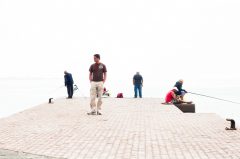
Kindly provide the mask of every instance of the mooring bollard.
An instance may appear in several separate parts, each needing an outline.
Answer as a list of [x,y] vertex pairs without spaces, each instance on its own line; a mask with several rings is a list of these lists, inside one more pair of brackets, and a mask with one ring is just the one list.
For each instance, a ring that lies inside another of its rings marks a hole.
[[52,102],[53,98],[49,98],[49,104],[50,104],[54,103]]
[[229,128],[227,127],[224,129],[229,130],[237,130],[235,126],[235,121],[232,119],[226,119],[226,120],[231,122],[231,127]]

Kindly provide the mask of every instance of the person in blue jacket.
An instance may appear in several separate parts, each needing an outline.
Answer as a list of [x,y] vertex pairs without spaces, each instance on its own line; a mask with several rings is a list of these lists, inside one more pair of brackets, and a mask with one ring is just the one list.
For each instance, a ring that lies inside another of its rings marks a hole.
[[183,100],[184,95],[188,92],[186,90],[182,88],[183,84],[183,80],[181,78],[179,81],[178,80],[174,86],[175,87],[178,89],[176,93],[176,95],[180,96]]
[[68,95],[67,99],[71,99],[73,96],[73,86],[74,82],[72,76],[72,74],[67,72],[68,71],[64,71],[65,76],[64,74],[65,86],[67,87],[67,91]]

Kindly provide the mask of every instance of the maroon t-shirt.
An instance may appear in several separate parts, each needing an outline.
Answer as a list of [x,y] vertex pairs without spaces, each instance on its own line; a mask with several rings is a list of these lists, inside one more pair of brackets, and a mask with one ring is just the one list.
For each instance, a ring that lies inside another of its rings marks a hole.
[[105,65],[101,63],[98,64],[96,63],[91,65],[89,70],[91,74],[92,72],[93,76],[93,80],[94,82],[98,82],[103,81],[103,73],[107,72],[107,69]]

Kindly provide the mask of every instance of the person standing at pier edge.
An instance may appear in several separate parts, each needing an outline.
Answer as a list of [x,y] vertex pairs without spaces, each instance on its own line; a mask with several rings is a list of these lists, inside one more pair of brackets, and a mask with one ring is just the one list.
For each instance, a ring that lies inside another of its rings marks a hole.
[[67,87],[67,91],[68,95],[67,99],[71,99],[73,95],[73,86],[74,82],[72,76],[72,74],[67,72],[68,71],[64,71],[65,86]]
[[143,77],[141,76],[139,72],[138,72],[134,75],[133,80],[134,90],[135,94],[134,97],[137,98],[138,96],[139,93],[139,97],[142,98],[142,91],[143,81]]
[[183,101],[183,99],[184,95],[188,92],[184,89],[182,89],[183,81],[181,78],[179,81],[178,80],[174,86],[175,87],[179,90],[176,92],[176,95],[180,96]]
[[[102,102],[103,86],[106,80],[107,76],[107,70],[106,66],[102,63],[100,61],[100,56],[99,54],[95,54],[94,57],[94,61],[95,63],[90,66],[89,72],[89,78],[91,85],[90,94],[91,102],[90,101],[91,112],[86,114],[90,115],[102,115],[100,111],[101,109]],[[98,98],[97,104],[96,103],[96,98]],[[97,106],[97,110],[96,107],[96,105]]]

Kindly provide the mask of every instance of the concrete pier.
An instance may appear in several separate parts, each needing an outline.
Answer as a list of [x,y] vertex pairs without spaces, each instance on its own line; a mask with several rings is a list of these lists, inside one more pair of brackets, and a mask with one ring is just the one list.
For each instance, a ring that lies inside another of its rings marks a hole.
[[75,98],[71,100],[67,99],[56,99],[53,104],[43,104],[0,120],[0,159],[28,159],[33,158],[40,159],[154,159],[152,158],[161,159],[208,159],[224,159],[229,158],[240,159],[240,131],[226,131],[225,128],[231,125],[216,114],[182,113],[179,109],[172,105],[161,105],[162,100],[149,98],[143,99],[124,99],[108,98],[104,100],[102,116],[89,116],[85,114],[89,111],[89,98]]

